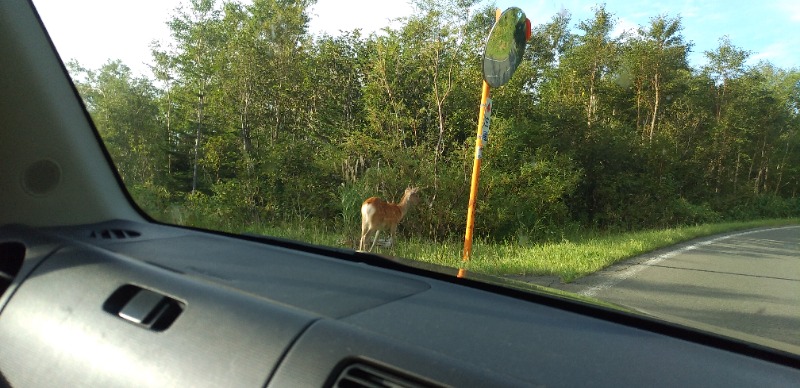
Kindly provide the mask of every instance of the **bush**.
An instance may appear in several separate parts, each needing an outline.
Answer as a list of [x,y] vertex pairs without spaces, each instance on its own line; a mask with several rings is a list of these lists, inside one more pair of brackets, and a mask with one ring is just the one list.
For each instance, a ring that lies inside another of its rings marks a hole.
[[500,240],[516,235],[536,240],[546,240],[560,235],[566,225],[570,223],[568,210],[563,198],[574,191],[581,177],[582,173],[575,165],[571,158],[546,148],[540,148],[535,151],[535,161],[520,164],[517,171],[498,171],[487,167],[486,190],[486,206],[478,213],[487,226],[487,230],[493,239]]
[[132,185],[127,187],[131,196],[139,207],[146,213],[152,217],[159,220],[165,221],[169,220],[169,210],[176,199],[174,195],[169,192],[166,187],[147,182],[148,183]]
[[727,215],[731,218],[737,220],[748,220],[766,218],[787,218],[800,216],[800,198],[785,198],[772,194],[762,194],[741,201],[741,203],[732,206]]
[[713,223],[722,221],[722,216],[707,204],[694,205],[684,198],[678,198],[671,203],[667,208],[671,214],[670,221],[673,225],[692,225],[706,223]]

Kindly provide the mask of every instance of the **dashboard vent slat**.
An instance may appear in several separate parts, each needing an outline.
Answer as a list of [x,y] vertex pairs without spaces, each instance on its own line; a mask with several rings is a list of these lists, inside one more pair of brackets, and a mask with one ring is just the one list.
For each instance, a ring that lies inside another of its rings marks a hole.
[[437,387],[441,385],[425,381],[411,376],[362,363],[355,363],[348,366],[343,370],[335,381],[333,386],[339,388],[386,388]]
[[115,240],[131,238],[135,238],[141,236],[141,233],[136,231],[121,229],[104,229],[102,230],[94,230],[90,232],[89,237],[95,239],[111,240]]

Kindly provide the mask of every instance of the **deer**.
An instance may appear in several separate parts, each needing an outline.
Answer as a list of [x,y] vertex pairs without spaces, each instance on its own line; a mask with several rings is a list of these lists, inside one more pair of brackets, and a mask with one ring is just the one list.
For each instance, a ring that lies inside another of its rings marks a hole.
[[360,252],[364,250],[365,244],[369,235],[374,232],[374,236],[373,241],[368,251],[371,252],[377,241],[380,230],[389,230],[391,237],[390,241],[393,243],[395,238],[397,227],[400,222],[406,214],[419,200],[419,187],[407,187],[399,204],[387,202],[377,197],[371,197],[365,200],[361,206],[362,224],[362,229],[359,247]]

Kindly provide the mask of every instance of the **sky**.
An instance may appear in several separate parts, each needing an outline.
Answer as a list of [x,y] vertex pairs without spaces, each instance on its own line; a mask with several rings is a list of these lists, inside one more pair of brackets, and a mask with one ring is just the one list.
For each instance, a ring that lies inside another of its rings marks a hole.
[[[721,37],[727,35],[735,46],[751,52],[750,65],[764,59],[781,68],[800,68],[800,0],[674,0],[670,1],[590,0],[497,0],[495,5],[502,10],[515,5],[523,10],[534,26],[548,22],[556,14],[564,9],[572,13],[572,25],[591,18],[596,4],[605,3],[606,9],[616,17],[616,34],[648,24],[651,17],[659,15],[678,16],[682,18],[684,40],[693,43],[690,65],[698,67],[705,63],[703,52],[716,49]],[[97,69],[110,60],[119,59],[139,75],[149,76],[150,46],[153,41],[168,42],[169,33],[166,23],[180,3],[189,0],[139,0],[133,1],[105,0],[33,0],[63,60],[77,59],[85,68]],[[310,31],[317,34],[325,32],[336,36],[340,30],[360,28],[366,33],[374,32],[387,25],[392,18],[409,15],[413,9],[406,0],[319,0],[311,10]]]

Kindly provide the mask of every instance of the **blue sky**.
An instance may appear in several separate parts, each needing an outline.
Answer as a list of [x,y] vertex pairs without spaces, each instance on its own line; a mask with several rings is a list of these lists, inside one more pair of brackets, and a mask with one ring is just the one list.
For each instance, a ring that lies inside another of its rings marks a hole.
[[[561,0],[499,0],[495,2],[501,10],[514,5],[522,9],[534,25],[545,23],[563,8],[570,11],[574,25],[593,16],[593,8],[599,3],[605,3],[608,11],[615,15],[617,24],[616,33],[648,24],[650,18],[660,14],[682,17],[684,39],[694,44],[689,64],[696,67],[705,63],[704,51],[716,49],[720,37],[728,35],[735,46],[752,52],[750,64],[765,59],[782,68],[800,68],[800,0],[757,0],[743,1],[699,0],[645,1],[616,0],[598,1]],[[74,58],[89,68],[98,68],[109,59],[120,59],[139,74],[148,75],[147,64],[150,59],[150,43],[154,40],[166,40],[169,34],[165,22],[181,0],[146,0],[128,1],[106,0],[34,0],[59,52],[65,60]],[[373,31],[385,25],[391,17],[408,15],[412,9],[405,0],[318,0],[312,12],[311,30],[317,32],[325,31],[333,34],[342,29],[362,28],[366,31]]]
[[706,62],[702,52],[717,49],[720,37],[727,35],[735,46],[752,52],[750,64],[754,64],[760,60],[767,60],[780,67],[787,68],[800,68],[800,0],[732,0],[704,0],[642,1],[620,0],[592,1],[564,0],[559,1],[545,0],[525,0],[509,1],[504,0],[496,2],[501,9],[513,5],[522,9],[534,25],[546,22],[563,8],[571,11],[573,24],[591,18],[596,4],[605,4],[607,10],[616,16],[617,32],[627,29],[635,29],[641,25],[646,26],[652,17],[662,14],[672,17],[681,16],[685,40],[693,43],[690,61],[693,66],[700,66]]

